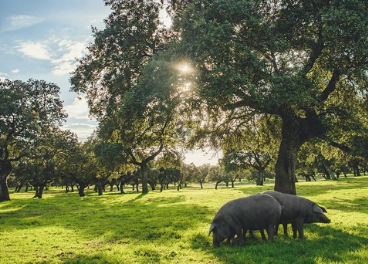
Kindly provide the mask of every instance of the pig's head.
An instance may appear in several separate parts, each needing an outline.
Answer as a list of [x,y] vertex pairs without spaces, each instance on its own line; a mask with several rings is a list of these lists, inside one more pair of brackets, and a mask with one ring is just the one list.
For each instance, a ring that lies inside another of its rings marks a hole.
[[213,231],[213,244],[216,246],[218,246],[223,240],[232,236],[232,233],[230,227],[225,223],[221,221],[215,221],[217,222],[212,222],[211,226],[209,230],[209,236]]
[[305,223],[312,223],[316,222],[323,223],[329,223],[332,221],[323,213],[327,211],[322,207],[321,207],[314,203],[308,214],[307,218],[305,221]]

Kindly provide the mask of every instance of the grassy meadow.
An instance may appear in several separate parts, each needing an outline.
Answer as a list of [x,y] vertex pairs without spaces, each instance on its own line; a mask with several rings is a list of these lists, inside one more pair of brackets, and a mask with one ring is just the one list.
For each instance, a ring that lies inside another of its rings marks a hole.
[[255,240],[247,239],[244,246],[223,244],[215,249],[212,244],[212,235],[208,236],[209,226],[217,210],[227,201],[266,190],[272,190],[274,185],[257,186],[246,184],[239,184],[234,188],[221,186],[216,191],[213,184],[206,184],[203,190],[195,184],[178,192],[173,188],[162,192],[152,191],[145,195],[135,192],[120,193],[107,191],[102,197],[89,190],[86,197],[80,198],[77,192],[65,194],[61,188],[52,188],[44,193],[43,199],[32,199],[34,192],[11,193],[11,201],[0,203],[0,263],[183,263],[368,263],[368,177],[362,176],[333,181],[303,182],[297,183],[297,193],[318,203],[328,210],[327,216],[333,221],[329,224],[305,224],[305,240],[295,239],[279,234],[273,242],[262,241],[257,231]]

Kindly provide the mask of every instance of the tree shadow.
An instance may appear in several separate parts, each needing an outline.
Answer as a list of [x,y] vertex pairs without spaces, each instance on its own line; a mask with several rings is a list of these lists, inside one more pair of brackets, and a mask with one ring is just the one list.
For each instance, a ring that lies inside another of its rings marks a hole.
[[[51,249],[58,247],[58,251],[54,257],[66,263],[116,263],[116,261],[109,262],[101,250],[112,245],[145,245],[153,242],[166,248],[170,248],[174,244],[180,243],[184,233],[195,228],[199,224],[209,221],[208,216],[209,212],[207,207],[199,204],[187,204],[181,194],[165,198],[140,194],[135,196],[122,194],[121,199],[114,195],[110,197],[87,196],[79,200],[79,197],[63,199],[68,195],[51,197],[46,199],[28,201],[16,200],[0,208],[2,212],[0,222],[5,230],[16,230],[27,233],[27,240],[37,241],[38,229],[49,230],[76,235],[82,248],[90,248],[95,254],[91,255],[75,254],[73,250],[63,249],[63,244],[56,241],[49,245],[45,245],[45,251],[55,252]],[[142,249],[142,253],[137,251],[137,258],[157,262],[164,261],[164,257],[169,258],[178,253],[172,252],[171,256],[163,256],[161,252],[155,253],[150,251],[147,245],[147,249]]]
[[330,263],[346,263],[364,261],[365,254],[359,255],[360,250],[364,251],[368,242],[368,238],[363,234],[368,234],[368,227],[362,226],[360,232],[361,235],[356,235],[327,226],[312,225],[306,225],[307,238],[302,240],[278,235],[273,242],[263,241],[259,239],[254,240],[246,238],[244,246],[237,245],[236,241],[230,244],[223,243],[218,247],[214,247],[207,236],[203,234],[197,234],[193,236],[190,242],[191,246],[194,250],[200,250],[207,254],[212,254],[220,263],[315,263],[319,262]]

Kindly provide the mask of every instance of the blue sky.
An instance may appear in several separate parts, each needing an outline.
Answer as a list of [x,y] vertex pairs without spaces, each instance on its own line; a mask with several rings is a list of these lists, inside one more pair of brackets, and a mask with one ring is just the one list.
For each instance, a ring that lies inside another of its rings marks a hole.
[[[88,117],[88,109],[86,101],[77,99],[77,94],[69,91],[70,87],[69,77],[76,65],[76,58],[81,58],[86,52],[86,48],[93,40],[91,26],[95,26],[100,30],[104,28],[104,19],[110,14],[110,9],[104,5],[104,0],[0,0],[0,79],[6,79],[26,81],[31,78],[56,83],[61,89],[61,98],[64,102],[64,107],[69,116],[63,127],[77,133],[80,140],[84,141],[93,131],[97,123]],[[198,164],[207,163],[217,163],[217,157],[212,157],[213,153],[205,157],[201,151],[195,151],[187,154],[186,162]]]
[[69,116],[68,120],[63,127],[69,129],[78,134],[80,140],[85,140],[91,133],[97,124],[88,117],[88,110],[86,102],[77,99],[77,94],[69,91],[70,87],[69,81],[70,75],[76,64],[75,58],[80,58],[85,54],[87,45],[93,41],[91,27],[96,26],[99,30],[104,28],[103,20],[109,15],[110,9],[104,5],[104,0],[0,0],[0,79],[21,80],[25,81],[30,78],[43,80],[55,83],[61,88],[61,98],[64,102],[64,106]]

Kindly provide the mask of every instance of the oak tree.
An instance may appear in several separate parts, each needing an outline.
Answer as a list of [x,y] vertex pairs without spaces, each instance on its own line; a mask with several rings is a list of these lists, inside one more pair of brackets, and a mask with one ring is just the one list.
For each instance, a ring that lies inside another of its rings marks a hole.
[[37,147],[43,144],[46,136],[51,129],[60,125],[64,121],[67,115],[63,109],[63,105],[60,99],[60,88],[55,84],[46,82],[42,80],[35,80],[31,79],[26,82],[5,80],[0,82],[0,201],[10,200],[9,192],[7,184],[7,176],[12,172],[13,163],[19,161],[23,158],[32,156]]
[[311,139],[325,135],[331,128],[330,124],[336,120],[344,121],[339,108],[344,102],[345,90],[352,94],[351,101],[366,93],[367,82],[368,54],[367,46],[368,42],[368,2],[360,0],[333,0],[325,1],[313,0],[253,0],[249,1],[235,0],[194,0],[189,2],[183,12],[178,13],[176,27],[181,37],[181,47],[184,53],[192,57],[193,65],[199,72],[198,91],[214,113],[218,113],[220,109],[226,113],[223,124],[231,118],[245,119],[251,115],[265,113],[279,117],[282,121],[281,128],[281,142],[275,167],[276,173],[275,190],[287,193],[295,194],[295,172],[298,151],[303,144]]
[[172,37],[160,21],[160,11],[163,7],[162,3],[155,1],[147,1],[122,0],[118,1],[106,1],[113,11],[105,21],[106,28],[100,31],[94,28],[94,43],[89,46],[89,54],[80,60],[77,68],[74,72],[71,81],[73,91],[85,93],[87,97],[91,114],[96,117],[99,122],[98,136],[106,144],[120,145],[122,161],[134,164],[140,167],[142,183],[142,193],[148,193],[147,173],[149,164],[168,147],[174,145],[178,139],[178,124],[180,95],[179,84],[181,80],[180,74],[176,68],[177,61],[169,59],[171,55],[162,53],[168,50],[168,45]]

